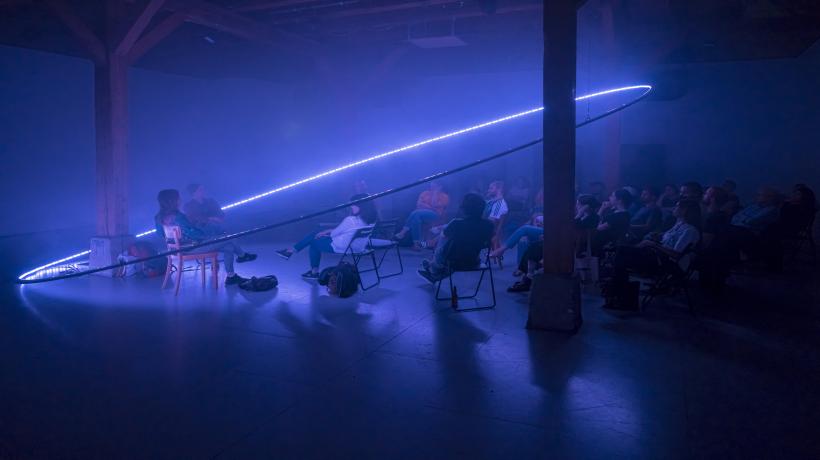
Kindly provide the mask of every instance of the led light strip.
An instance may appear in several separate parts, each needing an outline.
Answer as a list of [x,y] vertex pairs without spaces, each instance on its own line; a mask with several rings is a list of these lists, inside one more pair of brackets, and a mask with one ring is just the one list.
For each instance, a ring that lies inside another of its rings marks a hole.
[[[538,107],[479,124],[431,138],[382,153],[320,173],[297,181],[223,206],[221,210],[227,210],[268,196],[351,168],[429,144],[481,129],[487,127],[543,111],[545,107]],[[615,93],[637,90],[644,90],[642,97],[653,88],[649,85],[634,85],[601,91],[576,97],[575,102]],[[49,263],[31,270],[19,276],[18,280],[24,280],[30,276],[41,271],[86,255],[90,254],[91,250],[86,250]],[[134,237],[139,238],[156,233],[155,229],[137,233]]]

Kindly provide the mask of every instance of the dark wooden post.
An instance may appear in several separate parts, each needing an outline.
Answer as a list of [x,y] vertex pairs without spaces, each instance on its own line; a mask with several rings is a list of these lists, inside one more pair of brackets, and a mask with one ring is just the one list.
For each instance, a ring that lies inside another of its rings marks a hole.
[[543,255],[544,276],[534,277],[530,301],[530,311],[527,328],[575,331],[580,325],[580,309],[579,280],[573,276],[575,236],[574,221],[575,143],[575,95],[577,36],[577,0],[551,0],[544,2],[544,65],[543,88],[544,106],[543,129],[544,223],[545,233]]

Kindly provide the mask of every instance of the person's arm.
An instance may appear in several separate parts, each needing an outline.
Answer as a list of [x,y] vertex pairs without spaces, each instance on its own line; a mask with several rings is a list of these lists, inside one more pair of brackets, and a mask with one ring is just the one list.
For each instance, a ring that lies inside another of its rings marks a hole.
[[748,217],[745,221],[748,226],[761,229],[777,221],[779,216],[779,214],[776,207],[773,206],[761,209],[761,211]]
[[431,195],[433,194],[429,191],[423,191],[419,196],[417,200],[416,207],[418,209],[433,209],[432,202],[431,204],[432,199]]
[[194,226],[183,213],[177,213],[176,218],[176,223],[180,228],[183,238],[194,241],[201,241],[206,239],[207,235],[200,229]]
[[353,216],[348,216],[335,228],[330,231],[329,235],[331,238],[335,238],[351,230],[359,227],[358,223],[358,219]]
[[209,216],[209,220],[213,222],[220,223],[224,222],[225,215],[221,207],[216,201],[212,199],[211,202],[212,209],[211,216]]

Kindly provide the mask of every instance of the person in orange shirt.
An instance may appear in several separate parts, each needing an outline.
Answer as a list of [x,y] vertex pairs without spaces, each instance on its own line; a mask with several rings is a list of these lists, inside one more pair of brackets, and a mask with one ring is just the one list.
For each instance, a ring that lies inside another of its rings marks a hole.
[[398,240],[403,239],[409,231],[414,243],[414,248],[419,249],[424,248],[424,241],[422,237],[422,226],[427,223],[432,223],[444,217],[449,201],[449,196],[443,190],[442,184],[435,181],[430,183],[430,189],[421,193],[418,198],[416,208],[408,217],[403,228],[394,236]]

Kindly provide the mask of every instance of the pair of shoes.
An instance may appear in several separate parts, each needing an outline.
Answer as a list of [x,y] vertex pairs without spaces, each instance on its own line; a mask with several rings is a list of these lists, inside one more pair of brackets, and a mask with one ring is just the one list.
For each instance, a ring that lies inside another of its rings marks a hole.
[[426,281],[432,285],[435,285],[438,280],[433,276],[433,274],[428,271],[423,269],[419,269],[418,271],[417,269],[417,274]]
[[507,289],[507,292],[529,292],[531,287],[531,281],[529,278],[525,278],[515,283]]
[[258,258],[256,254],[248,253],[246,253],[241,256],[236,258],[236,262],[238,263],[242,263],[252,261]]
[[302,279],[312,280],[316,280],[320,277],[318,273],[313,271],[314,270],[309,270],[301,275]]
[[278,255],[285,260],[289,260],[289,258],[294,254],[291,251],[283,249],[284,250],[277,250],[276,253]]
[[242,277],[237,274],[235,274],[228,276],[225,280],[225,286],[239,284],[247,279]]

